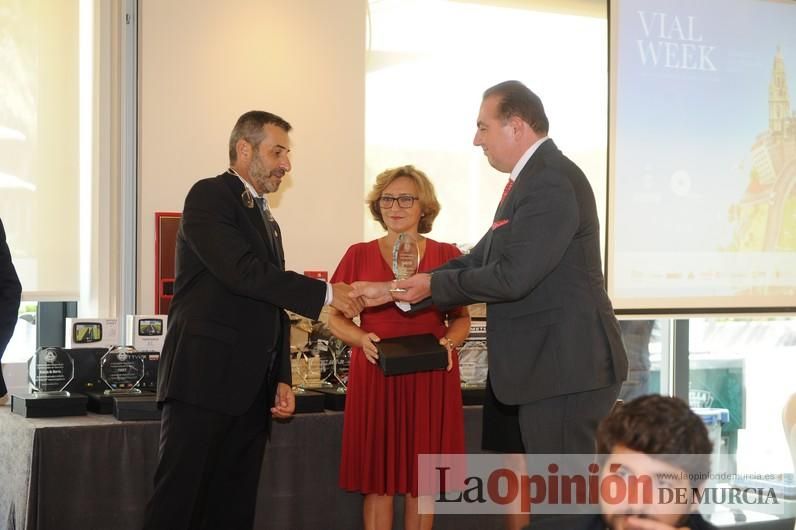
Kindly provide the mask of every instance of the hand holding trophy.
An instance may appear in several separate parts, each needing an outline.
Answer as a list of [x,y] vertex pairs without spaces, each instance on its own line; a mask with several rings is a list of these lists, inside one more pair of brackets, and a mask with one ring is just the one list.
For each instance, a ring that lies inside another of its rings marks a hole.
[[[399,234],[393,247],[392,258],[392,269],[396,280],[405,280],[417,273],[420,259],[418,242],[415,236],[406,232]],[[406,292],[404,288],[392,287],[389,292]]]

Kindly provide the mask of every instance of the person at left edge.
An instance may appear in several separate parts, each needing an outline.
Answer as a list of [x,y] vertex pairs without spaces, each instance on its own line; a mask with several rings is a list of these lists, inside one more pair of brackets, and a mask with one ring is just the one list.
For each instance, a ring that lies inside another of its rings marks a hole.
[[[21,298],[21,285],[12,260],[10,250],[7,244],[4,227],[0,218],[0,360],[14,332]],[[0,400],[7,394],[7,388],[0,368]]]
[[290,124],[279,116],[263,111],[251,111],[240,116],[229,139],[230,168],[219,176],[198,181],[187,194],[177,238],[175,292],[169,308],[169,327],[159,365],[158,400],[162,405],[159,459],[155,473],[153,494],[145,510],[145,530],[218,529],[252,529],[262,459],[272,417],[283,418],[292,415],[296,402],[292,394],[287,309],[317,319],[325,302],[352,318],[363,308],[359,300],[349,297],[350,287],[343,284],[332,285],[285,269],[280,230],[263,197],[277,190],[285,174],[290,170]]

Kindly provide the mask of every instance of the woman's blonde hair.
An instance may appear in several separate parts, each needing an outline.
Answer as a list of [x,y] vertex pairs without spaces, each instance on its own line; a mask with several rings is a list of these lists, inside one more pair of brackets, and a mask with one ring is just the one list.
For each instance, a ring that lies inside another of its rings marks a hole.
[[388,169],[379,174],[373,187],[367,197],[367,203],[374,220],[378,221],[385,230],[387,229],[379,204],[379,200],[385,188],[398,178],[405,177],[410,178],[415,184],[417,188],[417,194],[421,209],[421,216],[418,226],[418,233],[427,233],[431,231],[433,223],[441,208],[436,196],[433,184],[423,172],[410,165]]

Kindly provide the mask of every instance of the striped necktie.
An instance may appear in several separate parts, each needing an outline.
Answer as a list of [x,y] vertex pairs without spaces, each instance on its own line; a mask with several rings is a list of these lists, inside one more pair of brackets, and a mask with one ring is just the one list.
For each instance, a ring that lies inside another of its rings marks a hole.
[[258,206],[260,212],[263,216],[266,221],[271,222],[275,222],[274,218],[267,203],[263,197],[254,197],[255,202]]

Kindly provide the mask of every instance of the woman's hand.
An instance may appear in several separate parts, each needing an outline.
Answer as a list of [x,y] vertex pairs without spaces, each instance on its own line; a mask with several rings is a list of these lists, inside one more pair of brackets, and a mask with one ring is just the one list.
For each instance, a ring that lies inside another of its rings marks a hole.
[[381,340],[375,333],[369,332],[371,333],[363,333],[360,339],[360,345],[367,360],[372,364],[376,364],[378,357],[378,350],[375,344]]
[[446,349],[448,354],[448,358],[447,371],[450,371],[452,368],[452,354],[455,346],[452,340],[446,337],[442,337],[439,341],[440,345],[443,345]]

